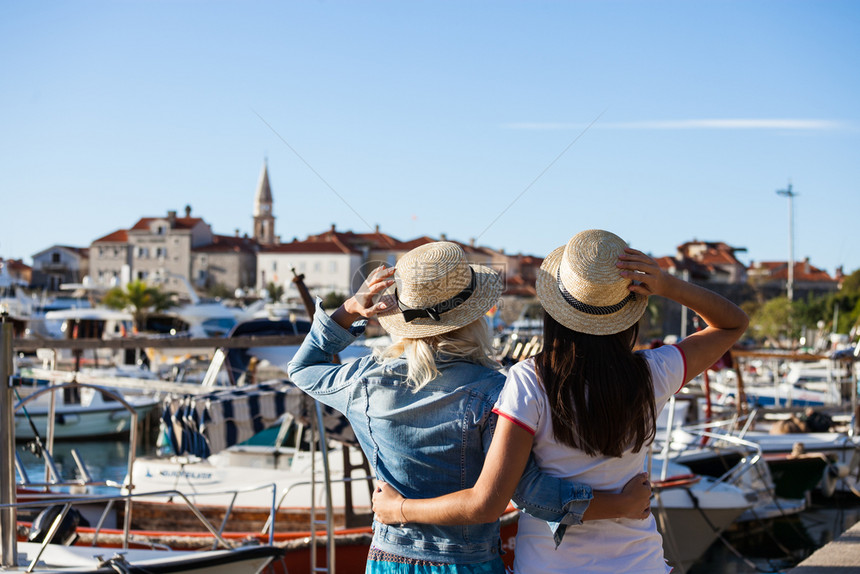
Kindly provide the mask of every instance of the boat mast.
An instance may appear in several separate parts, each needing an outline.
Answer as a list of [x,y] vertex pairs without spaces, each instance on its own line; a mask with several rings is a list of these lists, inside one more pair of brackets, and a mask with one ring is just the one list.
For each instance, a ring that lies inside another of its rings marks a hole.
[[793,301],[794,280],[794,221],[793,198],[798,194],[792,191],[792,185],[790,182],[786,190],[777,190],[776,193],[781,196],[788,198],[789,224],[789,256],[788,267],[787,284],[786,288],[789,301]]

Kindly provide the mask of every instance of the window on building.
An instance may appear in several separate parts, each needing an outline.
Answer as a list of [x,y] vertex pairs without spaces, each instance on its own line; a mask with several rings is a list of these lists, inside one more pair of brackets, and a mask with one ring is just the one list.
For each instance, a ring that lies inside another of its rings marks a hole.
[[142,281],[147,279],[147,272],[142,270],[141,271],[137,271],[136,276],[137,274],[137,279]]
[[277,271],[277,261],[272,261],[272,271],[275,272]]
[[52,253],[51,259],[53,264],[54,262],[55,264],[60,263],[61,260],[60,255],[59,253]]
[[322,267],[321,262],[318,261],[314,263],[314,271],[316,272],[320,272]]
[[336,273],[337,271],[338,266],[336,261],[331,261],[329,264],[329,272],[332,273]]
[[157,247],[156,250],[156,257],[159,259],[163,259],[167,257],[167,252],[166,248],[161,247]]

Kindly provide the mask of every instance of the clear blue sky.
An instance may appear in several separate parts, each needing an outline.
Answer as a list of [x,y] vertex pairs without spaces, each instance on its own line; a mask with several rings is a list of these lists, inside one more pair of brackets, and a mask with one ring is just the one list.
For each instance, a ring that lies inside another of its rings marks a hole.
[[860,266],[860,2],[852,1],[326,1],[183,0],[49,1],[7,0],[0,5],[0,179],[3,221],[0,225],[0,256],[26,259],[55,243],[87,247],[97,237],[188,205],[218,233],[250,232],[253,197],[263,161],[268,158],[277,231],[285,241],[336,226],[361,232],[376,224],[398,239],[446,233],[448,237],[541,256],[584,228],[605,227],[653,255],[672,255],[677,245],[693,239],[720,241],[746,249],[741,261],[788,259],[788,200],[775,194],[791,182],[795,193],[795,254],[832,273],[839,264],[849,273]]

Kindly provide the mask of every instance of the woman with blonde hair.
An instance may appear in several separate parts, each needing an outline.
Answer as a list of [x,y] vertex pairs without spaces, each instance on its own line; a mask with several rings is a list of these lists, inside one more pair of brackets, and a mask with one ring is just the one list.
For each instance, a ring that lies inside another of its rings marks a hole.
[[[413,497],[393,484],[379,485],[373,499],[377,520],[441,524],[465,524],[480,522],[497,513],[515,487],[515,480],[532,452],[540,469],[551,475],[588,484],[593,488],[617,492],[644,467],[648,447],[655,435],[656,418],[672,394],[716,361],[743,333],[749,321],[742,310],[717,294],[681,280],[662,271],[654,259],[628,247],[619,236],[599,229],[581,232],[546,257],[537,280],[537,294],[545,311],[543,352],[512,367],[494,411],[499,415],[498,427],[476,486],[435,499],[428,491]],[[641,520],[599,520],[551,533],[539,517],[520,515],[515,550],[514,572],[548,572],[665,574],[671,570],[663,556],[662,541],[655,522],[645,509]],[[648,295],[660,295],[692,309],[705,321],[707,327],[676,344],[634,353],[638,323],[646,307]]]
[[[377,477],[409,496],[446,494],[476,484],[497,421],[492,409],[505,381],[491,357],[491,341],[484,315],[499,299],[503,285],[497,273],[488,267],[469,264],[461,247],[451,242],[435,242],[416,248],[402,257],[396,269],[380,267],[371,273],[360,290],[329,317],[318,304],[311,331],[288,367],[289,376],[302,390],[346,415]],[[366,571],[408,573],[504,573],[499,536],[499,513],[480,524],[454,527],[425,524],[376,523]],[[511,496],[526,509],[542,519],[565,524],[579,524],[587,511],[586,519],[640,514],[651,492],[646,479],[637,476],[620,494],[596,494],[594,501],[589,487],[540,474],[533,465],[517,475]],[[375,316],[396,341],[386,350],[348,364],[334,365],[331,357],[351,343],[364,327],[358,320]]]

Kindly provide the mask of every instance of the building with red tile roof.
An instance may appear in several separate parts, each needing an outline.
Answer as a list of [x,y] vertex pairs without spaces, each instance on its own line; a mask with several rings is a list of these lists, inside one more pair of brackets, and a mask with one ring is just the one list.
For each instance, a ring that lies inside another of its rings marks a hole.
[[736,258],[736,253],[746,251],[746,248],[733,247],[723,242],[699,241],[695,239],[678,246],[676,256],[677,270],[681,272],[687,271],[690,277],[704,279],[709,283],[736,284],[742,284],[746,282],[746,266]]
[[[28,286],[31,282],[32,276],[32,267],[28,265],[19,259],[5,259],[0,256],[0,269],[4,278],[4,282],[0,283],[0,287],[6,288],[12,285],[18,285],[24,287]],[[4,284],[8,282],[8,285]]]
[[[839,278],[833,278],[825,271],[812,265],[808,257],[794,263],[793,290],[795,299],[805,298],[808,293],[818,295],[838,291],[840,282]],[[788,278],[788,261],[757,261],[751,263],[748,272],[751,284],[775,294],[786,293]]]
[[167,289],[183,295],[187,280],[200,290],[219,285],[231,290],[253,285],[256,269],[256,252],[259,247],[256,241],[247,237],[216,235],[202,217],[192,217],[191,206],[186,206],[184,216],[178,216],[176,211],[168,211],[165,216],[141,218],[126,230],[118,230],[96,240],[90,245],[90,273],[95,284],[106,287],[123,284],[131,280],[157,281]]
[[303,275],[305,284],[313,294],[322,297],[331,292],[347,295],[358,289],[368,273],[381,264],[392,266],[408,251],[434,241],[451,241],[461,246],[469,262],[494,267],[504,278],[511,277],[511,285],[507,295],[533,296],[536,271],[542,259],[521,255],[511,256],[488,247],[476,245],[474,239],[466,243],[450,239],[443,233],[438,240],[427,235],[404,241],[382,232],[377,224],[372,232],[362,233],[338,230],[334,224],[330,229],[302,240],[296,238],[292,242],[263,246],[258,254],[256,287],[264,289],[271,281],[284,287],[288,297],[297,296],[292,290],[292,269]]

